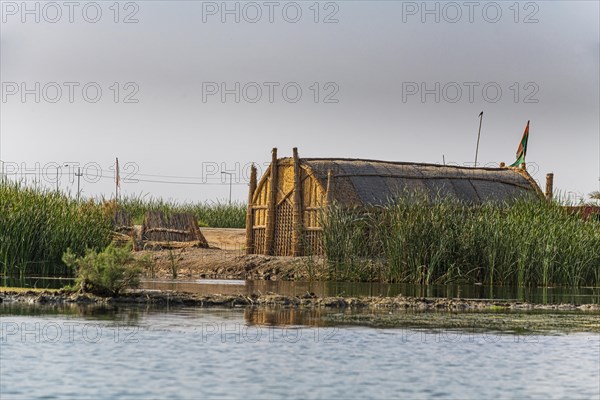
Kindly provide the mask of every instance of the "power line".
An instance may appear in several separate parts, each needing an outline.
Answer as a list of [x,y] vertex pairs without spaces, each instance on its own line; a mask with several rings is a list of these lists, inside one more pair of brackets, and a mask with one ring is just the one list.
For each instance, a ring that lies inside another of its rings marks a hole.
[[[190,182],[180,181],[158,180],[145,179],[129,178],[125,178],[121,180],[124,183],[134,184],[139,182],[150,183],[168,184],[179,185],[205,185],[213,186],[234,185],[248,185],[244,182],[236,182],[232,183],[228,182]],[[26,176],[38,176],[43,174],[33,172],[18,172],[13,174],[6,174],[7,177],[13,175],[21,177]],[[97,175],[93,178],[98,178],[114,180],[114,176]],[[52,180],[52,183],[56,183],[56,180]],[[86,176],[83,173],[82,176]]]
[[[128,180],[123,178],[122,182],[127,183],[135,183],[139,182],[150,183],[171,184],[194,185],[230,185],[226,182],[187,182],[173,181],[157,180],[137,179],[133,180],[133,178]],[[113,180],[115,177],[101,175],[100,178],[109,179]],[[247,185],[247,183],[232,183],[235,185]]]
[[[149,174],[145,174],[136,172],[131,174],[132,178],[130,179],[136,179],[133,177],[138,176],[161,178],[183,179],[200,180],[204,181],[209,180],[216,180],[223,181],[221,177],[211,177],[189,176],[181,176],[169,175]],[[99,170],[103,173],[106,173],[114,176],[114,171],[104,170]],[[223,184],[228,184],[227,182]]]

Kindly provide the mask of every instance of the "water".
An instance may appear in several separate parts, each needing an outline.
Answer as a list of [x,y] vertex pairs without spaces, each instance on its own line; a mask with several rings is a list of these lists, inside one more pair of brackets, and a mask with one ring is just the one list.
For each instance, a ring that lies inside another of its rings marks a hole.
[[540,304],[553,304],[562,303],[581,304],[600,303],[600,288],[542,288],[500,287],[477,285],[430,285],[426,286],[410,284],[361,283],[349,282],[314,282],[282,281],[203,280],[185,281],[160,280],[147,280],[142,283],[142,288],[160,290],[174,290],[202,294],[264,294],[270,292],[292,296],[301,296],[310,291],[320,297],[329,296],[397,296],[401,294],[406,296],[421,297],[435,297],[524,301]]
[[[259,281],[205,279],[191,280],[147,280],[142,281],[142,288],[156,290],[174,290],[202,294],[264,294],[270,292],[292,296],[301,296],[310,291],[320,297],[327,296],[394,296],[401,295],[419,297],[435,297],[524,301],[540,304],[568,303],[573,304],[600,304],[600,288],[585,287],[581,288],[538,288],[506,287],[475,285],[427,285],[342,282]],[[73,278],[30,277],[22,279],[0,276],[0,286],[58,289],[73,283]]]
[[440,331],[410,329],[382,329],[331,326],[325,322],[324,315],[337,311],[263,309],[209,309],[189,308],[169,309],[137,308],[37,307],[0,304],[2,334],[0,338],[0,398],[141,398],[350,398],[598,398],[600,394],[600,336],[594,333],[520,335],[486,331]]

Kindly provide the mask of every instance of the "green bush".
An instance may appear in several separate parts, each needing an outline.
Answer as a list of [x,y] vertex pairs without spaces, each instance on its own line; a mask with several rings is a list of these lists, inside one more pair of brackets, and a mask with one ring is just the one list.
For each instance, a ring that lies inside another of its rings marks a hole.
[[84,292],[90,292],[99,295],[117,295],[122,292],[125,288],[135,288],[139,286],[139,278],[142,272],[143,266],[149,261],[146,259],[136,260],[129,247],[116,247],[112,244],[103,251],[99,253],[89,248],[83,257],[79,257],[69,249],[63,256],[63,262],[69,267],[75,269],[76,273],[76,288]]

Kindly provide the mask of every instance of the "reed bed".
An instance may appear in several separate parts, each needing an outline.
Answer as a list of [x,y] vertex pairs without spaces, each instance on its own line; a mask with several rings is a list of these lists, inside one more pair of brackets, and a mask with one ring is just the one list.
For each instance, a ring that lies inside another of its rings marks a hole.
[[199,226],[204,226],[220,228],[245,228],[246,206],[244,203],[234,202],[232,204],[219,202],[202,202],[194,203],[188,202],[180,203],[175,201],[158,198],[145,198],[141,196],[131,196],[123,198],[119,202],[119,206],[123,208],[132,218],[135,224],[141,224],[147,211],[160,211],[166,216],[177,214],[192,214],[197,218]]
[[91,201],[79,204],[74,200],[55,192],[38,188],[26,187],[18,183],[3,181],[0,185],[0,272],[6,276],[49,276],[53,275],[72,276],[73,272],[62,263],[62,255],[69,247],[75,254],[83,255],[87,249],[101,250],[110,243],[112,230],[111,216],[98,204]]
[[522,200],[507,204],[486,204],[474,206],[451,200],[422,201],[409,196],[392,202],[388,205],[367,210],[344,210],[334,204],[325,216],[324,240],[329,278],[339,280],[373,280],[421,284],[470,283],[518,286],[600,286],[600,221],[584,221],[577,215],[571,215],[559,204],[542,201]]

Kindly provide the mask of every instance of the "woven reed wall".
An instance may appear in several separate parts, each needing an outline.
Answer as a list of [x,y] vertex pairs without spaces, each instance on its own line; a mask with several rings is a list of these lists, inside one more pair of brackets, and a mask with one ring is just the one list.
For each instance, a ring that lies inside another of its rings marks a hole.
[[292,210],[292,204],[285,199],[281,204],[277,206],[275,225],[275,243],[274,247],[275,255],[282,256],[289,256],[293,255],[292,248],[292,231],[293,227]]
[[117,232],[126,234],[130,234],[134,232],[134,228],[132,219],[130,215],[126,211],[122,209],[118,209],[115,213],[113,219],[113,230]]
[[[293,220],[293,206],[294,172],[293,163],[288,159],[279,159],[278,163],[276,208],[275,215],[275,231],[273,247],[273,255],[280,256],[293,256],[292,232],[294,227]],[[308,246],[303,253],[319,255],[323,254],[322,238],[321,209],[325,203],[325,193],[317,181],[305,169],[301,167],[302,208],[301,206],[302,223],[304,230],[302,241],[303,245]],[[252,231],[255,254],[267,254],[267,247],[265,231],[267,226],[269,193],[271,189],[269,170],[267,170],[253,197],[252,214],[253,227]]]
[[254,254],[266,254],[266,238],[265,231],[266,231],[264,227],[260,228],[253,228],[254,241],[255,251],[254,249]]
[[142,238],[145,240],[160,242],[188,242],[197,241],[201,243],[204,247],[208,247],[208,243],[200,231],[198,224],[195,218],[192,214],[181,213],[177,214],[173,214],[167,217],[163,212],[157,211],[150,211],[146,213],[142,229]]

